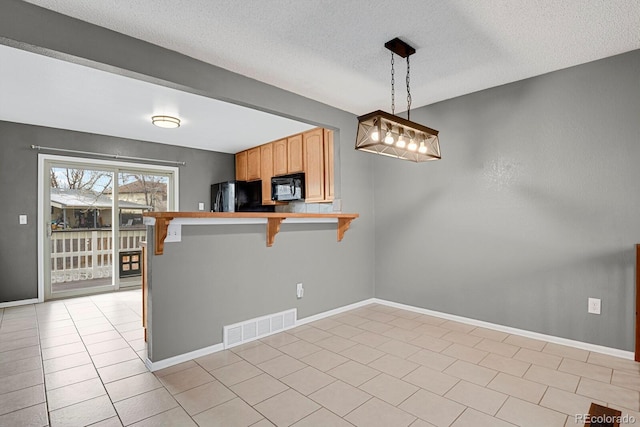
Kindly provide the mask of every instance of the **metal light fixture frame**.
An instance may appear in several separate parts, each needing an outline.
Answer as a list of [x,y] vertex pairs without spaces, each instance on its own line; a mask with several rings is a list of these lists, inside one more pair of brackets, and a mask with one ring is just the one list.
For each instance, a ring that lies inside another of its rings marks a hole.
[[415,53],[415,49],[397,37],[384,45],[392,52],[392,112],[394,108],[394,90],[393,53],[407,59],[407,95],[408,100],[407,119],[379,110],[358,117],[358,130],[356,140],[355,149],[363,151],[416,162],[423,162],[441,159],[438,131],[423,125],[410,121],[410,104],[411,98],[409,88],[409,56]]

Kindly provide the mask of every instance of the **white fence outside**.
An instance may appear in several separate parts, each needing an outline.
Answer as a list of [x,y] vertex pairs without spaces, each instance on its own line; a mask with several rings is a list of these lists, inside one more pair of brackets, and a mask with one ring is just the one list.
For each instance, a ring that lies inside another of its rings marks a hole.
[[[51,240],[51,283],[60,283],[111,277],[114,257],[112,242],[112,230],[63,231],[52,231]],[[146,229],[128,230],[124,229],[119,231],[119,250],[138,250],[140,241],[145,241]]]

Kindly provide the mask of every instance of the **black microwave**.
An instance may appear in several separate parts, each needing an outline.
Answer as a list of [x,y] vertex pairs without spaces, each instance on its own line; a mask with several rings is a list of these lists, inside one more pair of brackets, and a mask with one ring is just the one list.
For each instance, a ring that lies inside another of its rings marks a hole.
[[290,201],[303,200],[305,196],[304,193],[305,184],[304,179],[304,173],[299,173],[290,175],[275,177],[271,178],[271,199],[275,201]]

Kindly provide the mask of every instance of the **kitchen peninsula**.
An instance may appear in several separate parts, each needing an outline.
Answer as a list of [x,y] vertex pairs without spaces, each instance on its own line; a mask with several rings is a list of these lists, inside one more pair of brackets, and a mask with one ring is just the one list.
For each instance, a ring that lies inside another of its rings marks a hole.
[[[341,259],[352,257],[354,245],[362,229],[350,227],[355,239],[342,239],[353,220],[360,217],[355,213],[273,213],[251,212],[222,213],[202,212],[154,212],[145,214],[144,221],[147,226],[147,240],[143,277],[144,313],[148,344],[148,368],[155,370],[223,349],[223,326],[294,308],[299,310],[298,316],[306,317],[319,312],[309,310],[308,303],[321,301],[325,310],[337,307],[335,287],[348,282],[357,283],[360,276],[350,272],[331,268]],[[296,299],[296,283],[303,283],[308,293],[304,300]],[[285,234],[276,245],[273,240],[281,227]],[[322,256],[308,256],[312,248],[318,248]],[[350,297],[349,301],[357,301],[357,297]]]
[[279,232],[281,223],[286,220],[290,223],[337,223],[337,240],[341,241],[352,220],[358,218],[359,214],[337,213],[314,214],[310,213],[271,213],[249,212],[150,212],[144,214],[145,225],[155,225],[154,238],[155,255],[162,255],[164,250],[164,244],[167,237],[170,224],[182,225],[260,224],[266,222],[267,246],[271,247],[274,243],[275,235]]

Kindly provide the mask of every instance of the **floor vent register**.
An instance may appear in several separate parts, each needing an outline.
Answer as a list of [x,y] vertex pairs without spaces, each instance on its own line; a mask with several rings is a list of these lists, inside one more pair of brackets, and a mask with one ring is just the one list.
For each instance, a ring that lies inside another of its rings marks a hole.
[[595,403],[591,403],[589,413],[584,425],[584,426],[595,427],[619,427],[622,416],[621,411],[615,409],[602,406]]
[[223,342],[225,350],[263,337],[295,327],[297,319],[297,309],[291,309],[286,311],[281,312],[248,320],[223,327]]

